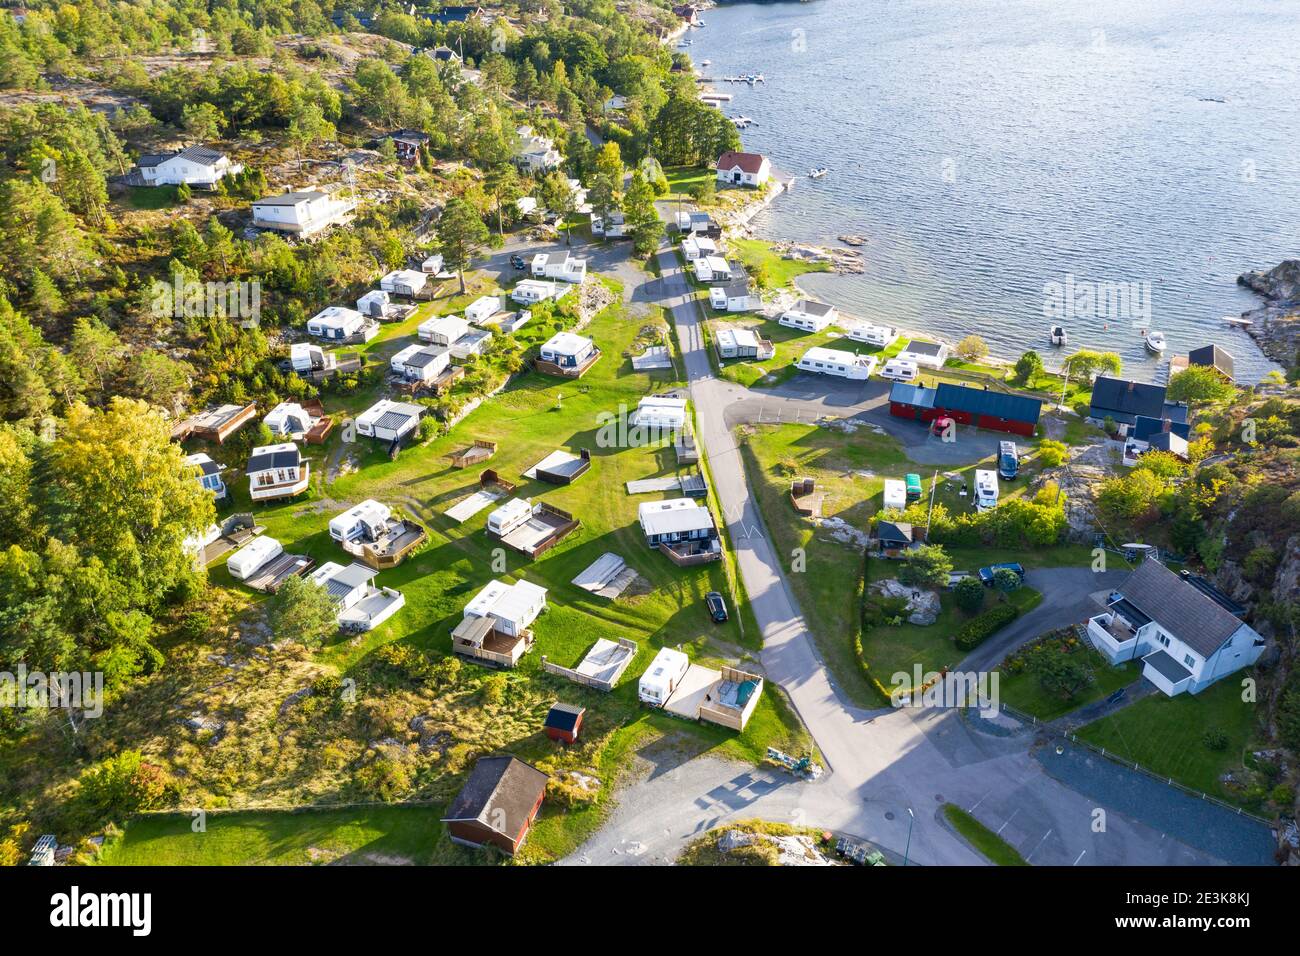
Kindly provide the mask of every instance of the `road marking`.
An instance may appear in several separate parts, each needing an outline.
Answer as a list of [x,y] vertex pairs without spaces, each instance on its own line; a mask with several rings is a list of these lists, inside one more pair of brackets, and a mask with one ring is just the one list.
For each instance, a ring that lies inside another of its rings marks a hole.
[[1087,852],[1086,849],[1081,852],[1072,865],[1073,866],[1077,866],[1079,862]]
[[1034,854],[1041,846],[1044,841],[1050,836],[1053,831],[1051,827],[1040,840],[1033,850],[1025,857],[1026,863],[1030,860]]
[[999,836],[1003,830],[1019,812],[1019,808],[1017,808],[1007,819],[1003,824],[996,832]]
[[969,812],[973,814],[975,810],[993,790],[989,790],[970,808]]

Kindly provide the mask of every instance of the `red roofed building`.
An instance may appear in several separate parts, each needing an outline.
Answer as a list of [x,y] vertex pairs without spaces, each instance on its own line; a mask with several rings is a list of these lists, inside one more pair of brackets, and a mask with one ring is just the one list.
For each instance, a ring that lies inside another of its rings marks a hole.
[[765,184],[771,176],[771,164],[765,156],[755,153],[727,151],[720,156],[716,165],[716,177],[718,182],[731,185],[760,187]]

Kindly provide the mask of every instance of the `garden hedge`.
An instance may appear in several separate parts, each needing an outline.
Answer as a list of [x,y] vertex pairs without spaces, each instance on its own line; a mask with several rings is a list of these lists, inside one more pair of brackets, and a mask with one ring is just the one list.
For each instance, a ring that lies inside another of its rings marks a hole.
[[969,652],[981,644],[994,633],[1007,625],[1019,615],[1019,608],[1009,603],[1003,603],[967,621],[958,632],[955,639],[958,647]]

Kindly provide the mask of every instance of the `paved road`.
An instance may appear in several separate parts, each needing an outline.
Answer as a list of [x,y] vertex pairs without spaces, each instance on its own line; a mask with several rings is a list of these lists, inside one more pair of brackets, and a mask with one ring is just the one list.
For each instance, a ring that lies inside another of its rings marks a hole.
[[[662,771],[621,791],[611,822],[568,859],[568,863],[662,863],[671,860],[689,838],[725,820],[757,816],[801,821],[861,836],[899,855],[910,846],[911,859],[922,864],[971,865],[983,861],[934,816],[944,801],[968,808],[1033,862],[1040,864],[1181,864],[1218,862],[1215,854],[1197,850],[1115,810],[1102,833],[1094,828],[1099,801],[1057,781],[1032,755],[1026,734],[1006,736],[982,732],[958,711],[936,709],[865,711],[844,703],[833,688],[782,573],[749,490],[725,409],[745,391],[713,377],[701,332],[699,311],[673,254],[664,251],[659,258],[662,278],[652,284],[677,326],[700,433],[744,582],[764,637],[762,662],[768,678],[782,686],[815,738],[830,770],[818,783],[800,783],[777,774],[703,757]],[[1035,572],[1034,584],[1050,591],[1053,598],[1025,618],[1029,628],[1077,620],[1072,604],[1084,569]],[[909,807],[917,819],[909,837]],[[1090,573],[1088,590],[1099,589]]]

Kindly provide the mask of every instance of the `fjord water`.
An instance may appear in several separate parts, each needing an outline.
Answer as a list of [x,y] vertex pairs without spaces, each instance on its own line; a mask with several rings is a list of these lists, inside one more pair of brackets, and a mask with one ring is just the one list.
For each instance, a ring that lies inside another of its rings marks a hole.
[[[687,50],[717,90],[735,95],[723,112],[756,120],[742,135],[747,148],[768,154],[779,171],[796,176],[795,188],[753,221],[760,236],[832,243],[842,233],[864,236],[865,275],[804,277],[805,290],[864,317],[957,340],[976,332],[1004,359],[1034,347],[1052,364],[1043,300],[1051,283],[1132,283],[1129,315],[1079,308],[1065,318],[1071,348],[1115,349],[1137,379],[1155,375],[1157,362],[1144,351],[1139,329],[1149,326],[1167,334],[1167,357],[1213,341],[1233,352],[1241,379],[1254,382],[1271,366],[1245,333],[1221,321],[1261,303],[1234,282],[1237,275],[1300,253],[1300,0],[814,0],[806,2],[728,4],[705,12]],[[726,83],[723,76],[762,73],[764,84]],[[810,167],[830,168],[824,179],[808,179]]]

